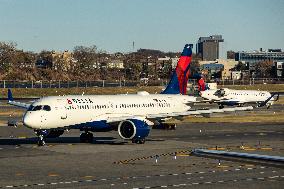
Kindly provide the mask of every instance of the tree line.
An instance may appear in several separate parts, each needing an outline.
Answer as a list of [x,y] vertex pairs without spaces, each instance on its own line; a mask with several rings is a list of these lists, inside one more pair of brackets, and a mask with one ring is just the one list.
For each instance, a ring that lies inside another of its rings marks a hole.
[[[179,55],[179,53],[165,53],[161,51],[144,49],[141,49],[135,52],[125,54],[121,53],[110,54],[105,51],[100,50],[99,51],[95,45],[87,47],[85,46],[75,46],[72,52],[57,53],[53,51],[44,50],[38,53],[27,51],[17,49],[17,44],[12,42],[9,43],[5,42],[0,42],[0,80],[82,80],[117,80],[122,79],[137,80],[143,77],[148,77],[148,75],[158,75],[154,79],[168,77],[170,70],[164,70],[164,68],[151,68],[157,66],[155,61],[158,57]],[[124,68],[108,67],[108,63],[112,60],[123,62]],[[154,66],[148,66],[149,61],[153,62]]]

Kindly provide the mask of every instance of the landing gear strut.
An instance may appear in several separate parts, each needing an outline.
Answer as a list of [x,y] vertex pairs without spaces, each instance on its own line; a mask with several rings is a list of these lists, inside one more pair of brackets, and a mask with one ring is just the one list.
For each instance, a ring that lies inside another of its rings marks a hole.
[[83,133],[80,135],[80,142],[85,143],[92,143],[93,141],[93,134],[87,131]]
[[45,143],[45,138],[44,137],[47,131],[45,130],[35,130],[35,132],[38,137],[38,143],[37,141],[38,146],[43,146],[47,143]]
[[39,135],[38,138],[38,146],[44,146],[45,145],[45,141],[43,135]]
[[140,144],[144,144],[145,142],[145,138],[133,138],[132,141],[132,143]]

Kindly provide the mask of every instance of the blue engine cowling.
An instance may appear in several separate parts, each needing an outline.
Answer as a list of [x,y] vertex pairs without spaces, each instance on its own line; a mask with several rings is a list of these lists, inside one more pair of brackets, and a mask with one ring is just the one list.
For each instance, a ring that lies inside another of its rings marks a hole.
[[150,129],[147,123],[141,120],[135,119],[128,119],[130,120],[125,120],[120,122],[118,126],[118,131],[121,138],[126,139],[143,139],[147,137],[150,131]]

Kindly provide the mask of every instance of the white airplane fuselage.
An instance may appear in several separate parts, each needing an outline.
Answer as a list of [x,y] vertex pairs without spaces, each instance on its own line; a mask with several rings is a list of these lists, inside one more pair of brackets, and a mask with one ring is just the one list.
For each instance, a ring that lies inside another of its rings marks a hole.
[[120,117],[133,116],[133,118],[141,118],[142,120],[146,118],[148,114],[164,114],[176,112],[185,112],[191,108],[185,103],[196,102],[196,97],[181,95],[176,95],[156,94],[152,95],[148,94],[131,94],[129,95],[91,95],[55,96],[42,98],[34,102],[24,115],[23,120],[24,125],[30,128],[37,129],[51,129],[62,128],[81,124],[88,123]]
[[[253,103],[262,102],[268,99],[271,95],[270,93],[266,91],[248,90],[234,90],[225,88],[223,89],[224,93],[225,94],[221,95],[216,94],[217,91],[221,89],[210,89],[205,91],[201,91],[201,97],[208,100],[215,101],[229,100],[241,102],[239,103]],[[272,97],[269,103],[272,104],[274,99]]]

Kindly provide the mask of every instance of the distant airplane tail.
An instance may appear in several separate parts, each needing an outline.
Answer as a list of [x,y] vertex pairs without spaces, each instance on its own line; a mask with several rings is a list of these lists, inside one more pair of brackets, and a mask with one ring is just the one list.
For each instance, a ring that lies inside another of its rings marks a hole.
[[186,44],[184,48],[180,58],[175,69],[175,71],[173,71],[171,79],[169,83],[166,88],[161,94],[181,94],[185,95],[186,93],[187,83],[190,72],[190,65],[192,57],[192,46],[188,44]]
[[210,88],[207,87],[209,86],[207,86],[205,81],[202,75],[200,74],[194,74],[192,78],[197,79],[198,89],[198,91],[204,91]]
[[13,97],[11,89],[8,89],[8,101],[13,101],[14,100]]
[[[274,102],[279,100],[279,93],[273,93],[271,96],[264,101],[258,105],[258,107],[262,107],[263,106],[268,105],[267,108],[269,108],[273,103]],[[276,95],[276,98],[273,97]],[[267,103],[271,102],[270,103],[270,104]]]

